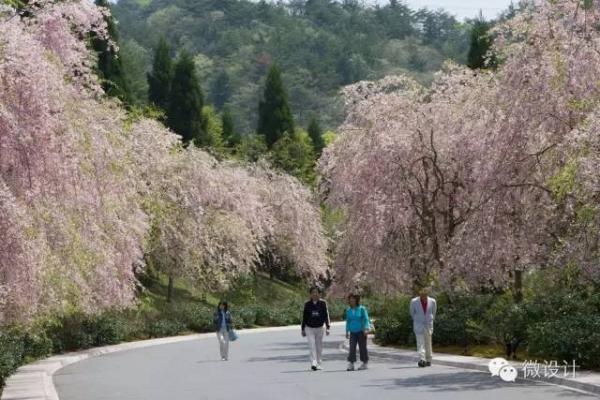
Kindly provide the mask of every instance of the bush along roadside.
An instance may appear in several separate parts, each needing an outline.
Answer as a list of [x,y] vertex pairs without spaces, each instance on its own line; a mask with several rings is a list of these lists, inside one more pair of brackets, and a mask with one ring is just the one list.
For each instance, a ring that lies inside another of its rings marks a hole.
[[[211,332],[213,328],[213,318],[214,308],[204,303],[175,303],[167,305],[160,311],[153,309],[138,309],[112,310],[94,315],[75,312],[38,322],[28,327],[5,327],[0,330],[0,388],[4,385],[5,379],[9,376],[21,365],[54,354],[85,349],[128,341],[171,336],[194,332],[198,333]],[[299,300],[292,300],[279,304],[247,304],[238,306],[230,304],[235,327],[239,329],[261,326],[280,326],[300,324],[302,315],[303,303]],[[342,316],[343,305],[331,301],[330,305],[332,319],[337,320]]]
[[[585,369],[600,369],[600,294],[583,290],[546,291],[532,294],[517,303],[510,292],[495,295],[485,294],[462,296],[456,296],[450,300],[447,296],[442,295],[437,297],[438,307],[433,338],[434,345],[455,347],[454,351],[458,351],[466,354],[469,348],[475,346],[491,346],[505,352],[504,357],[513,358],[518,354],[520,359],[532,359],[562,362],[575,360],[578,366]],[[379,345],[415,346],[415,341],[408,309],[409,297],[401,296],[387,303],[376,322],[375,340]],[[544,293],[552,293],[552,296],[544,296]]]

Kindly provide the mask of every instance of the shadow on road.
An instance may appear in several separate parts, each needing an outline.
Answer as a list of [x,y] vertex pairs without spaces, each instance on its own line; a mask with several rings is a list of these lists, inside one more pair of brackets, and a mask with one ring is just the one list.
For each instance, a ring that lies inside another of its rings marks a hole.
[[[519,387],[523,388],[542,387],[546,387],[551,386],[545,383],[525,380],[518,380],[514,383],[510,382],[505,382],[496,377],[492,378],[489,374],[476,371],[457,372],[447,373],[432,373],[404,378],[398,378],[391,380],[380,380],[376,383],[365,385],[367,387],[377,387],[387,390],[414,388],[419,388],[425,391],[434,392],[456,392],[474,390],[480,391],[483,390],[505,389],[508,387]],[[565,389],[559,394],[567,396],[590,397],[596,397],[588,394]],[[408,367],[397,367],[393,369],[410,368]]]
[[[284,355],[265,357],[255,357],[247,359],[247,361],[252,362],[259,362],[274,361],[295,363],[302,362],[308,362],[308,354],[298,354],[296,355]],[[339,354],[328,354],[323,356],[323,362],[346,360],[346,355],[341,353]]]
[[[267,350],[272,351],[301,350],[306,349],[308,352],[308,345],[305,338],[303,338],[296,342],[289,342],[271,343],[267,346],[263,347]],[[322,344],[324,349],[336,349],[340,347],[341,341],[326,341]]]

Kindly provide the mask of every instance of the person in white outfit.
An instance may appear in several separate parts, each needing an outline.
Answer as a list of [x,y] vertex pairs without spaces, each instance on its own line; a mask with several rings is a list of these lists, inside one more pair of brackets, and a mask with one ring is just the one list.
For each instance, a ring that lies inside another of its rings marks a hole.
[[330,319],[327,304],[321,297],[321,290],[317,287],[310,288],[310,300],[305,303],[301,327],[302,336],[307,337],[310,352],[311,370],[316,371],[322,369],[322,362],[323,340],[325,335],[329,335],[330,329]]
[[220,353],[222,361],[227,361],[229,356],[229,350],[230,332],[232,328],[232,320],[231,315],[228,309],[228,303],[224,301],[221,301],[218,306],[218,308],[214,315],[213,319],[220,347]]
[[426,287],[419,290],[419,296],[412,299],[410,305],[410,314],[413,321],[413,329],[416,337],[418,357],[419,357],[418,366],[421,367],[431,366],[432,358],[432,338],[434,322],[437,309],[436,300],[428,295],[429,291]]

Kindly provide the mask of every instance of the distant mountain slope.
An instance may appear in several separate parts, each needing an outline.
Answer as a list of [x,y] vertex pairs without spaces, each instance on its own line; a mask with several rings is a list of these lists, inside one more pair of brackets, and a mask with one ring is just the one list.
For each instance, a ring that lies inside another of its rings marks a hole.
[[277,62],[283,71],[296,119],[305,127],[313,111],[317,113],[325,126],[334,127],[340,122],[342,112],[338,92],[341,86],[365,79],[373,79],[400,72],[409,72],[419,80],[427,82],[445,59],[452,59],[463,64],[468,48],[468,25],[458,22],[450,15],[440,11],[414,11],[394,0],[384,7],[365,7],[357,0],[338,2],[327,0],[293,0],[279,4],[262,1],[231,0],[120,0],[113,8],[123,40],[123,54],[130,71],[132,85],[139,101],[144,101],[146,87],[144,71],[150,66],[154,46],[163,35],[176,51],[184,48],[194,54],[197,67],[208,100],[220,108],[227,103],[231,106],[238,129],[245,133],[253,131],[256,127],[257,104],[266,70],[271,63]]

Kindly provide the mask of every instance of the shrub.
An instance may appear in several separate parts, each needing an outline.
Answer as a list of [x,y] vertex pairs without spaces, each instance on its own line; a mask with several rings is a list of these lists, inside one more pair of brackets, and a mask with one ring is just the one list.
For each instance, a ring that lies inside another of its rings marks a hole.
[[406,296],[400,296],[387,302],[380,303],[375,310],[380,316],[375,322],[375,340],[379,343],[386,345],[394,344],[401,345],[405,345],[414,344],[414,338],[412,326],[412,320],[409,313],[410,298]]
[[277,325],[275,318],[275,312],[273,308],[268,306],[256,304],[254,307],[256,311],[256,324],[262,326]]
[[53,345],[52,341],[44,330],[40,329],[33,329],[23,334],[23,345],[24,349],[23,351],[25,362],[46,357],[53,353]]
[[[362,302],[368,310],[370,317],[376,318],[385,316],[388,309],[391,303],[390,300],[382,296],[371,296],[362,300]],[[342,314],[346,309],[348,304],[341,304],[343,309]]]
[[148,327],[148,332],[150,337],[157,338],[170,336],[174,336],[178,335],[182,333],[186,330],[185,324],[179,321],[162,319],[151,322]]
[[413,333],[412,322],[409,318],[387,315],[376,320],[375,325],[375,339],[379,344],[386,345],[394,344],[403,345],[407,345],[414,344],[415,339]]
[[437,298],[437,312],[434,328],[433,343],[440,345],[460,345],[466,349],[469,345],[482,342],[482,337],[478,334],[477,330],[471,329],[473,323],[477,323],[481,318],[492,302],[494,298],[490,295],[463,295],[450,297],[442,295]]
[[232,314],[233,321],[236,328],[250,328],[256,325],[257,321],[257,316],[256,309],[251,306],[243,306],[239,308],[235,308]]
[[213,322],[213,310],[207,306],[187,303],[182,305],[172,306],[165,312],[173,320],[178,321],[185,325],[186,329],[199,333],[212,331],[214,329]]
[[72,351],[80,349],[86,349],[90,347],[94,344],[94,337],[90,334],[89,323],[90,325],[89,317],[82,313],[77,312],[58,317],[56,320],[50,321],[46,324],[47,333],[53,344],[53,352],[60,353],[67,351]]
[[15,328],[13,328],[0,331],[0,388],[4,385],[6,378],[12,374],[23,362],[25,357],[24,350],[25,352],[24,334]]
[[281,308],[277,308],[275,312],[273,323],[280,326],[291,325],[297,324],[300,325],[302,321],[302,316],[304,304],[302,301],[296,301],[292,300],[284,304],[282,304]]
[[600,368],[600,318],[596,315],[579,314],[577,315],[562,315],[554,320],[542,322],[528,328],[528,351],[531,356],[540,357],[546,360],[556,360],[560,364],[564,361],[571,363],[574,359],[578,365],[585,368]]
[[[347,305],[340,301],[328,301],[328,308],[331,321],[340,321],[345,319],[345,312],[347,308]],[[302,311],[303,304],[300,309],[300,315]]]
[[119,343],[127,339],[128,333],[128,328],[127,328],[129,321],[125,318],[125,314],[121,312],[107,312],[94,317],[90,318],[87,326],[89,334],[92,338],[94,346],[110,345]]
[[488,309],[484,311],[480,318],[473,317],[468,323],[468,334],[476,341],[482,343],[490,343],[501,344],[505,349],[507,359],[511,357],[516,358],[516,352],[521,344],[526,341],[526,332],[529,319],[526,304],[522,302],[516,303],[513,295],[510,291],[495,297]]
[[531,319],[527,331],[528,352],[530,356],[551,360],[572,362],[574,360],[583,368],[600,368],[600,297],[597,293],[590,296],[583,290],[576,292],[563,290],[555,292],[543,298],[539,297],[531,301],[528,305],[531,315],[536,319]]
[[[446,296],[438,296],[437,301],[437,312],[434,330],[433,341],[439,345],[461,345],[466,347],[471,343],[479,342],[469,329],[472,321],[478,320],[490,303],[491,296],[476,295],[478,296],[456,296],[451,300]],[[375,340],[385,345],[393,344],[404,345],[411,345],[415,343],[412,320],[409,313],[410,297],[406,296],[400,296],[386,302],[378,302],[375,309],[379,316],[375,324]]]

